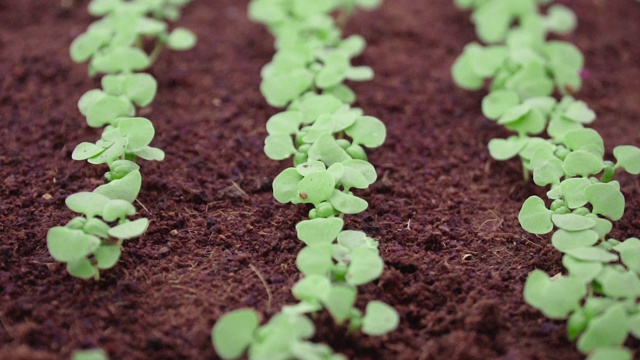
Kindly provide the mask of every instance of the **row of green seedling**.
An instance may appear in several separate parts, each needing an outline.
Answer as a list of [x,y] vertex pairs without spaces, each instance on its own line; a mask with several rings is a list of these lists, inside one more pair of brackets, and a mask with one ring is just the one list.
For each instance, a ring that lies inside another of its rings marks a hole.
[[590,359],[615,360],[632,359],[632,352],[622,346],[630,334],[640,339],[640,307],[637,300],[640,295],[640,240],[631,238],[621,241],[609,237],[614,222],[622,218],[625,208],[625,199],[614,176],[620,169],[636,175],[640,173],[640,149],[634,146],[616,146],[613,151],[614,161],[606,160],[603,140],[597,132],[585,127],[596,119],[595,113],[583,102],[570,96],[580,88],[584,59],[580,51],[570,43],[547,39],[549,33],[566,34],[575,29],[576,17],[569,9],[560,5],[551,5],[544,16],[538,6],[549,1],[521,0],[456,0],[460,7],[473,9],[472,17],[478,36],[486,45],[471,42],[453,65],[452,74],[458,86],[471,90],[480,90],[488,79],[490,92],[482,101],[482,113],[517,134],[505,139],[492,139],[488,145],[491,156],[497,160],[507,160],[519,156],[526,179],[532,174],[535,185],[548,188],[545,199],[532,195],[523,204],[518,218],[523,229],[533,234],[552,234],[551,244],[563,254],[562,263],[566,271],[551,278],[541,270],[532,271],[525,283],[524,300],[551,319],[567,319],[568,337],[577,341],[577,348]]
[[[133,204],[140,192],[142,179],[137,159],[160,161],[164,159],[164,152],[150,145],[156,132],[150,120],[136,116],[136,107],[148,107],[156,96],[157,82],[150,74],[137,72],[149,68],[165,46],[175,50],[187,50],[194,46],[196,38],[189,30],[179,28],[169,32],[167,21],[178,19],[180,8],[191,0],[93,0],[89,5],[89,13],[102,18],[91,24],[87,31],[76,38],[70,48],[71,58],[76,62],[89,61],[89,75],[105,74],[101,80],[101,89],[90,90],[80,98],[77,106],[91,128],[104,128],[101,137],[96,143],[83,142],[74,149],[72,156],[73,160],[86,161],[95,165],[107,165],[106,182],[91,192],[80,192],[66,197],[66,206],[79,215],[65,225],[51,228],[47,235],[47,244],[50,253],[55,260],[66,263],[68,273],[79,278],[99,278],[99,271],[113,267],[121,256],[123,241],[143,235],[150,222],[145,218],[130,220],[137,212]],[[152,53],[148,55],[143,49],[150,44],[154,46]]]
[[223,316],[212,329],[212,341],[219,355],[226,359],[235,359],[248,352],[249,359],[344,359],[327,345],[310,342],[316,328],[309,317],[324,309],[328,311],[338,325],[346,324],[349,332],[361,332],[374,336],[384,335],[397,327],[400,318],[393,308],[381,301],[369,301],[364,312],[355,306],[359,287],[381,277],[384,265],[378,249],[378,242],[359,231],[344,229],[343,215],[361,213],[367,209],[368,202],[352,193],[356,189],[367,189],[377,178],[376,170],[367,160],[365,148],[376,148],[384,143],[387,128],[376,118],[364,115],[363,110],[352,106],[356,99],[354,92],[343,82],[370,80],[374,75],[370,67],[351,65],[351,60],[363,51],[366,44],[362,37],[355,35],[345,39],[333,16],[344,21],[356,6],[371,9],[379,5],[379,1],[289,0],[253,0],[248,8],[250,18],[267,26],[276,39],[277,54],[262,70],[261,92],[271,106],[287,109],[268,119],[264,152],[273,160],[293,159],[294,166],[286,169],[276,177],[273,183],[273,195],[279,203],[310,204],[309,219],[296,224],[297,236],[306,246],[297,255],[296,265],[303,275],[291,291],[299,303],[285,307],[261,327],[259,313],[250,309],[237,310]]

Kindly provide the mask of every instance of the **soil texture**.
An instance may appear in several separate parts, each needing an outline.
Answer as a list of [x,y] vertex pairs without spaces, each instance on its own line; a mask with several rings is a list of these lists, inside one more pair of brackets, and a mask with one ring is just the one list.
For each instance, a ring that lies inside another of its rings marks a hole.
[[[296,238],[294,225],[308,216],[303,205],[277,204],[271,193],[271,180],[291,162],[272,162],[262,153],[266,120],[275,112],[259,94],[260,68],[273,57],[273,39],[263,27],[246,19],[247,0],[193,0],[178,23],[198,33],[199,45],[191,52],[164,52],[151,71],[160,83],[157,98],[142,114],[154,122],[157,134],[154,143],[168,154],[161,163],[142,162],[143,186],[138,209],[153,222],[144,237],[127,242],[121,261],[97,282],[74,279],[47,252],[45,236],[48,228],[66,223],[74,216],[64,205],[65,197],[77,191],[90,191],[102,183],[103,168],[70,160],[71,151],[80,141],[96,141],[100,133],[88,127],[75,105],[82,94],[100,84],[87,76],[87,64],[75,64],[68,58],[69,43],[94,20],[86,12],[87,1],[76,1],[76,7],[61,9],[60,1],[0,0],[0,324],[0,359],[25,360],[68,359],[73,349],[103,347],[113,359],[216,359],[210,340],[210,328],[223,313],[242,307],[254,307],[268,319],[285,304],[295,302],[289,291],[300,275],[294,261],[302,245]],[[551,274],[562,271],[560,254],[552,248],[548,236],[536,237],[521,230],[516,217],[521,204],[528,196],[545,192],[523,179],[518,161],[496,162],[489,157],[486,145],[491,138],[509,136],[505,130],[482,117],[479,104],[484,93],[459,90],[450,79],[450,66],[466,44],[476,39],[468,13],[454,8],[452,0],[387,0],[379,10],[355,14],[345,32],[362,34],[370,44],[356,63],[373,67],[376,79],[353,86],[358,96],[358,106],[387,123],[389,137],[383,146],[370,152],[370,160],[378,169],[379,181],[369,190],[358,193],[371,204],[364,214],[347,217],[347,229],[362,230],[379,241],[386,266],[381,279],[360,289],[359,306],[375,298],[393,305],[401,315],[400,329],[380,339],[348,334],[324,313],[317,318],[318,332],[315,338],[354,359],[513,359],[581,359],[573,343],[566,339],[564,322],[549,320],[523,302],[522,290],[527,274],[537,267]],[[579,29],[567,38],[585,53],[587,79],[578,95],[600,115],[593,127],[604,136],[608,157],[616,144],[640,144],[640,3],[630,0],[562,0],[579,16]],[[615,238],[640,237],[640,190],[637,177],[619,176],[628,207],[624,218],[615,224]],[[638,354],[639,342],[628,343]],[[258,275],[265,278],[270,298]]]

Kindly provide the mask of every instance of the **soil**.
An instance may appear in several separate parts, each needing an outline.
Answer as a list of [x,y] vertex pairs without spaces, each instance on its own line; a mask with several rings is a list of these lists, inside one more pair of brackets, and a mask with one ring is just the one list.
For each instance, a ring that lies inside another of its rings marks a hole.
[[[154,145],[167,151],[165,162],[142,164],[143,182],[139,210],[153,222],[144,237],[126,243],[122,260],[97,282],[74,279],[48,255],[45,238],[48,228],[66,223],[73,215],[64,205],[65,196],[99,186],[104,169],[69,159],[77,143],[96,140],[99,132],[88,127],[76,107],[77,98],[100,83],[86,75],[86,64],[73,64],[68,55],[69,43],[91,23],[84,1],[65,11],[57,1],[28,0],[0,1],[0,358],[16,360],[65,359],[77,348],[103,347],[113,359],[215,359],[209,336],[212,325],[224,313],[240,307],[254,307],[268,318],[285,304],[295,302],[289,291],[300,275],[293,262],[301,247],[293,226],[306,217],[306,207],[274,202],[270,181],[290,163],[269,161],[262,151],[266,119],[277,111],[267,105],[259,92],[259,70],[273,56],[273,40],[263,27],[246,20],[246,0],[194,0],[179,22],[199,35],[198,48],[188,52],[164,52],[151,71],[160,83],[158,97],[143,114],[154,121],[157,134]],[[393,305],[401,315],[400,329],[380,339],[348,334],[325,314],[318,316],[316,338],[353,359],[580,359],[574,344],[566,339],[564,321],[550,321],[522,301],[522,287],[529,271],[538,268],[552,274],[562,271],[560,254],[551,247],[548,236],[537,237],[522,231],[515,216],[526,197],[545,192],[523,179],[518,161],[496,162],[489,157],[485,144],[493,137],[505,137],[509,133],[480,115],[481,94],[459,90],[451,81],[448,69],[465,44],[476,39],[468,14],[455,8],[450,0],[387,0],[379,10],[354,16],[346,32],[363,34],[370,46],[356,62],[372,66],[377,78],[364,84],[354,84],[359,106],[388,124],[388,139],[382,147],[370,152],[370,161],[378,168],[379,180],[371,189],[358,193],[371,203],[366,213],[348,217],[347,228],[363,230],[380,241],[386,268],[380,280],[361,288],[359,306],[375,298]],[[563,0],[578,13],[580,28],[567,38],[585,52],[588,77],[579,95],[600,115],[594,126],[604,137],[608,155],[617,144],[640,144],[637,123],[640,119],[640,3],[630,0]],[[619,176],[627,202],[626,215],[615,225],[614,237],[640,237],[640,188],[636,177]],[[640,354],[640,342],[629,340],[627,344]],[[266,280],[271,300],[258,275]]]

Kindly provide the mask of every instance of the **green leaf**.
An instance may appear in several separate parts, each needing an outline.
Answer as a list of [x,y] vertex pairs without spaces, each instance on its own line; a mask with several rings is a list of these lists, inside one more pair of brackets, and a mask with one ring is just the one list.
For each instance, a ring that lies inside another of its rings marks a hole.
[[74,212],[83,214],[90,218],[98,215],[102,215],[103,209],[110,199],[103,195],[90,192],[81,192],[68,196],[65,201],[68,208]]
[[629,330],[633,336],[637,339],[639,339],[640,337],[640,313],[635,314],[629,318]]
[[574,130],[567,132],[564,136],[564,142],[567,147],[572,150],[578,150],[583,149],[589,146],[592,150],[594,147],[598,149],[597,155],[601,157],[604,155],[604,144],[602,139],[598,132],[592,129],[584,128]]
[[70,56],[74,62],[78,63],[83,62],[87,60],[95,54],[103,45],[106,39],[106,38],[102,33],[98,32],[93,32],[89,31],[89,32],[84,33],[74,39],[71,45],[70,50]]
[[80,230],[76,230],[65,227],[52,227],[47,234],[47,246],[52,257],[56,260],[62,262],[69,262],[84,258],[95,251],[101,242],[99,238],[95,236],[86,234]]
[[351,253],[351,260],[346,277],[347,283],[357,286],[365,284],[378,278],[382,273],[384,264],[382,259],[378,253],[377,249],[375,249],[364,247],[354,249]]
[[141,149],[147,146],[152,140],[155,134],[155,130],[150,120],[140,117],[135,117],[133,118],[119,118],[118,120],[117,127],[123,137],[124,137],[128,140],[127,147],[127,152],[133,152]]
[[553,214],[552,219],[553,223],[559,228],[569,231],[575,231],[586,230],[591,228],[596,225],[595,220],[580,215],[574,214]]
[[[301,175],[303,176],[307,176],[313,173],[327,170],[325,165],[323,162],[319,161],[308,161],[308,162],[301,164],[296,167],[297,172]],[[335,181],[335,176],[334,179]]]
[[197,41],[196,35],[188,29],[179,27],[173,30],[170,34],[167,41],[168,47],[173,50],[182,51],[188,50],[193,48]]
[[524,203],[520,211],[518,218],[519,222],[525,231],[535,234],[545,234],[550,232],[553,228],[553,224],[551,220],[552,211],[547,209],[542,199],[536,196],[530,196]]
[[333,285],[324,302],[325,307],[330,313],[335,320],[336,324],[341,325],[348,317],[354,305],[356,299],[357,291],[354,287],[343,285]]
[[94,255],[97,261],[97,267],[100,269],[109,269],[115,266],[121,255],[121,249],[119,245],[101,245],[95,251]]
[[311,245],[304,248],[300,251],[296,259],[296,265],[298,268],[305,276],[318,275],[326,277],[333,265],[331,244],[327,243],[316,243],[318,244]]
[[517,93],[511,90],[496,90],[485,96],[482,102],[482,113],[488,118],[492,120],[496,120],[502,116],[507,110],[516,106],[520,103],[520,99]]
[[102,185],[95,189],[93,192],[104,195],[111,199],[121,199],[131,203],[135,201],[140,191],[142,178],[139,171],[132,171],[122,178],[114,180],[108,184]]
[[331,288],[331,281],[325,276],[311,274],[296,283],[293,287],[292,292],[295,298],[299,300],[311,302],[316,301],[323,301],[326,297]]
[[582,309],[579,309],[571,314],[567,322],[567,329],[569,340],[573,341],[580,335],[587,325],[589,320]]
[[608,220],[601,218],[594,214],[587,214],[586,216],[592,219],[596,222],[596,224],[591,230],[595,231],[598,235],[600,239],[604,239],[609,232],[611,232],[612,228],[612,223]]
[[72,154],[72,159],[80,161],[82,160],[86,160],[92,157],[99,155],[107,149],[88,142],[84,142],[77,145]]
[[598,183],[588,186],[585,190],[585,195],[593,207],[592,213],[602,215],[614,221],[618,220],[624,215],[625,201],[624,197],[619,188],[619,184],[616,182],[611,182],[607,183]]
[[344,225],[344,221],[340,218],[336,217],[331,217],[329,218],[318,218],[310,220],[306,220],[299,222],[296,226],[297,234],[298,238],[306,244],[310,246],[318,244],[332,243],[337,237]]
[[165,157],[165,153],[160,149],[154,147],[146,146],[132,152],[135,156],[148,161],[162,161]]
[[582,101],[576,101],[569,106],[565,111],[563,115],[566,118],[570,120],[584,124],[588,124],[593,122],[597,118],[593,110],[589,109],[587,105]]
[[132,47],[119,47],[107,53],[99,53],[94,56],[91,65],[93,68],[99,72],[112,74],[115,73],[125,73],[142,70],[146,68],[150,65],[150,59],[144,51],[138,48]]
[[372,336],[381,336],[396,329],[399,324],[399,316],[395,309],[388,305],[380,301],[374,301],[376,300],[368,302],[365,312],[362,329],[363,333]]
[[350,250],[354,250],[362,247],[377,249],[378,243],[374,240],[368,237],[365,233],[361,231],[346,230],[341,232],[338,236],[337,240],[339,244]]
[[336,163],[352,159],[343,148],[339,145],[331,134],[324,134],[318,138],[316,142],[312,145],[308,152],[309,158],[311,160],[319,160],[330,166]]
[[506,110],[498,120],[498,124],[504,125],[522,120],[524,118],[531,112],[532,108],[529,104],[521,104],[510,108]]
[[566,277],[560,277],[552,280],[543,272],[539,270],[534,270],[528,277],[525,285],[524,294],[524,298],[527,303],[543,312],[548,317],[554,319],[561,319],[566,318],[569,313],[579,308],[581,299],[586,295],[586,287],[580,280]]
[[268,133],[271,135],[280,134],[288,135],[292,135],[297,133],[301,124],[303,120],[303,116],[301,112],[297,111],[285,111],[272,116],[267,122],[266,128]]
[[598,242],[598,234],[595,232],[590,230],[570,231],[559,229],[552,235],[552,243],[555,248],[561,252],[568,252],[575,249],[589,247]]
[[586,177],[590,175],[599,173],[604,167],[604,163],[602,159],[590,152],[582,150],[577,150],[568,154],[563,163],[563,169],[567,176],[579,176]]
[[69,274],[75,277],[83,279],[89,279],[97,275],[97,271],[96,269],[87,258],[81,258],[68,262],[66,267]]
[[247,348],[254,341],[254,333],[258,327],[260,319],[258,315],[254,310],[248,309],[241,309],[226,314],[219,319],[213,327],[211,336],[212,342],[218,355],[225,360],[238,358],[242,356]]
[[614,148],[613,152],[614,156],[617,160],[616,167],[620,167],[624,168],[627,172],[631,174],[636,175],[640,174],[640,148],[635,146],[623,145]]
[[465,47],[465,51],[455,60],[451,71],[454,82],[460,87],[467,90],[479,90],[483,85],[484,79],[474,71],[472,64],[472,58],[469,49],[473,46],[479,46],[476,44],[470,44]]
[[584,261],[578,260],[568,255],[565,255],[562,260],[563,266],[568,270],[571,277],[575,277],[581,279],[584,284],[587,284],[594,280],[601,272],[603,268],[603,264],[599,262],[594,262]]
[[131,104],[126,100],[120,97],[111,95],[105,95],[88,105],[87,110],[86,109],[87,124],[91,127],[97,128],[105,125],[114,123],[117,118],[128,115]]
[[299,199],[298,190],[298,184],[304,178],[299,173],[296,168],[287,168],[276,177],[273,182],[273,195],[276,200],[281,203],[286,203],[296,201]]
[[353,143],[362,145],[372,149],[383,144],[386,137],[386,128],[383,122],[371,116],[362,116],[356,119],[353,125],[345,130],[345,133],[353,139]]
[[111,200],[107,202],[103,209],[102,217],[105,221],[110,222],[120,219],[126,218],[126,216],[135,215],[136,211],[134,206],[130,203],[125,200],[117,199],[115,200]]
[[121,239],[125,240],[141,236],[147,229],[149,224],[149,220],[145,218],[141,218],[134,221],[129,221],[114,227],[109,230],[109,235],[115,238]]
[[633,355],[631,351],[625,348],[613,347],[598,347],[593,350],[587,358],[587,360],[632,360]]
[[277,161],[286,159],[295,154],[297,150],[294,146],[293,141],[291,135],[285,134],[273,134],[266,136],[264,144],[264,151],[267,156],[271,159]]
[[90,349],[88,350],[74,350],[71,357],[71,360],[108,360],[107,354],[101,349]]
[[621,345],[627,337],[628,325],[628,320],[627,315],[622,304],[616,304],[607,309],[604,313],[590,321],[585,331],[578,341],[577,345],[579,350],[584,353],[588,353],[594,349],[611,346]]
[[264,78],[260,86],[261,92],[265,97],[269,105],[276,107],[283,107],[309,89],[313,82],[313,76],[307,69],[298,69],[287,73],[271,76]]
[[109,238],[108,232],[110,228],[108,224],[101,220],[97,218],[90,218],[85,224],[82,229],[85,234],[93,235],[102,238]]
[[597,261],[605,263],[612,262],[618,260],[618,256],[598,247],[581,247],[577,248],[566,250],[566,253],[579,260],[588,261]]
[[608,266],[599,275],[596,279],[602,288],[602,292],[607,296],[611,298],[621,298],[634,299],[640,296],[640,279],[636,273],[632,271],[620,271],[612,267]]
[[576,15],[568,8],[562,5],[554,4],[548,10],[547,16],[545,20],[546,27],[552,31],[558,34],[562,35],[566,35],[570,33],[575,29],[577,22]]
[[129,74],[124,80],[122,84],[122,93],[126,95],[131,101],[142,107],[149,105],[153,100],[157,91],[157,82],[153,76],[145,73],[138,74]]
[[539,186],[545,186],[551,184],[560,184],[560,178],[564,176],[563,165],[562,161],[556,158],[552,158],[541,163],[541,165],[535,168],[533,173],[534,177],[534,183]]
[[500,161],[507,160],[515,156],[525,147],[527,143],[526,139],[516,136],[512,136],[506,139],[501,139],[495,138],[489,141],[488,147],[490,154],[493,158]]
[[636,272],[640,274],[640,241],[636,238],[629,238],[623,242],[618,245],[614,246],[614,250],[618,252],[624,265],[631,270]]
[[339,110],[343,105],[341,101],[330,95],[313,95],[303,100],[300,105],[299,109],[303,116],[303,124],[310,124],[316,121],[321,115],[328,114],[332,114]]
[[348,80],[355,81],[368,81],[374,79],[374,72],[370,67],[366,66],[358,66],[356,67],[350,67],[346,72],[345,76]]
[[505,46],[494,46],[478,48],[472,52],[473,60],[471,63],[474,73],[485,78],[492,77],[497,70],[502,66],[505,60],[509,55],[509,49]]
[[302,203],[310,203],[317,205],[324,201],[329,200],[332,196],[335,186],[335,181],[331,173],[325,170],[311,173],[302,179],[298,184],[298,195]]
[[368,207],[368,203],[365,200],[353,195],[345,193],[339,190],[334,189],[329,201],[334,208],[339,211],[346,214],[356,214],[364,211]]
[[572,178],[564,180],[560,185],[560,188],[562,192],[562,195],[569,208],[573,209],[584,206],[588,201],[585,192],[586,188],[592,184],[588,179],[584,178]]
[[110,141],[101,140],[97,143],[105,143],[101,146],[106,146],[104,151],[95,156],[86,160],[92,164],[100,164],[109,163],[114,161],[119,158],[124,156],[126,151],[128,140],[124,137],[118,132],[114,140]]

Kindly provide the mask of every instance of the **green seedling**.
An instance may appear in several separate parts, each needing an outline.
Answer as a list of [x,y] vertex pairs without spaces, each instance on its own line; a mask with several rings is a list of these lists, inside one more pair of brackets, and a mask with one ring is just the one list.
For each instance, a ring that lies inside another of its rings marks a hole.
[[[519,156],[527,179],[532,172],[534,184],[550,188],[546,195],[549,201],[533,195],[524,202],[518,217],[523,229],[534,234],[552,233],[551,244],[564,255],[562,262],[568,274],[551,277],[538,269],[530,274],[525,285],[524,296],[526,302],[552,319],[567,319],[568,337],[577,340],[578,349],[592,359],[631,359],[631,352],[621,347],[629,335],[639,337],[640,315],[637,300],[640,295],[639,261],[640,241],[632,237],[623,242],[606,238],[612,229],[612,222],[624,216],[625,200],[617,181],[613,181],[616,171],[623,169],[633,174],[640,174],[640,149],[634,146],[619,146],[614,149],[615,162],[605,159],[605,147],[602,139],[596,131],[584,127],[596,120],[596,115],[585,103],[568,96],[582,85],[579,73],[584,64],[582,54],[572,45],[564,42],[544,40],[550,32],[564,34],[575,27],[575,17],[568,9],[554,5],[550,7],[546,17],[539,14],[535,1],[489,0],[457,0],[458,7],[474,9],[473,17],[478,35],[489,47],[474,43],[467,46],[452,68],[453,78],[461,87],[472,90],[481,89],[489,79],[490,93],[482,100],[482,111],[485,116],[517,134],[504,139],[492,139],[488,145],[491,156],[500,161]],[[552,96],[555,90],[564,95],[559,102]],[[544,132],[546,137],[535,136]]]
[[[162,161],[165,157],[163,150],[150,146],[156,131],[148,119],[136,116],[136,107],[148,106],[153,100],[157,91],[157,82],[150,74],[133,72],[148,68],[166,45],[173,50],[187,50],[195,45],[195,35],[186,29],[178,28],[169,33],[167,24],[163,19],[178,19],[180,7],[186,5],[191,0],[93,0],[89,5],[89,13],[103,17],[92,24],[86,32],[75,39],[70,48],[71,58],[77,62],[89,61],[89,74],[105,73],[101,80],[102,89],[89,90],[78,100],[78,107],[90,127],[104,127],[101,138],[95,143],[83,142],[74,149],[72,156],[73,160],[86,161],[94,165],[106,164],[110,169],[105,175],[107,183],[98,187],[92,192],[81,192],[67,197],[66,204],[71,210],[84,215],[73,219],[66,226],[49,229],[46,242],[53,259],[66,263],[69,274],[85,279],[92,278],[99,279],[99,270],[109,269],[116,264],[122,253],[122,242],[142,235],[148,227],[148,219],[127,220],[137,212],[132,204],[137,198],[141,188],[142,178],[139,165],[134,162],[138,158],[153,161]],[[144,42],[152,40],[157,44],[154,50],[149,56],[144,50]]]
[[72,353],[71,360],[107,360],[109,359],[105,351],[101,349],[92,349],[88,350],[76,350]]
[[[367,209],[368,203],[353,193],[358,189],[366,189],[377,180],[376,170],[367,160],[365,148],[375,148],[382,145],[386,137],[386,128],[378,118],[365,115],[362,109],[351,106],[356,96],[344,81],[366,81],[373,78],[373,71],[367,66],[351,66],[352,59],[362,53],[366,44],[362,37],[354,35],[342,40],[341,29],[335,24],[344,21],[356,7],[370,9],[379,5],[380,0],[323,0],[310,2],[306,0],[253,0],[249,6],[249,18],[266,24],[275,37],[278,51],[271,62],[262,69],[261,91],[270,105],[287,109],[269,118],[266,126],[268,135],[264,143],[264,153],[273,160],[293,159],[293,166],[282,171],[273,181],[273,197],[280,203],[306,204],[310,207],[309,218],[296,224],[297,236],[306,246],[297,254],[296,265],[303,276],[292,289],[293,296],[301,302],[291,306],[286,306],[265,325],[259,327],[259,316],[252,310],[241,310],[227,314],[218,321],[212,330],[212,340],[218,354],[225,359],[234,359],[246,354],[251,359],[303,358],[308,359],[344,359],[326,346],[309,342],[315,331],[313,324],[305,314],[327,310],[338,325],[346,324],[351,332],[360,331],[373,336],[379,336],[394,330],[398,326],[399,316],[389,305],[374,301],[368,304],[365,314],[355,307],[359,286],[379,278],[384,268],[377,242],[358,231],[344,230],[343,214],[357,214]],[[330,14],[336,10],[338,18],[335,22]]]

